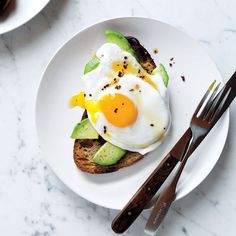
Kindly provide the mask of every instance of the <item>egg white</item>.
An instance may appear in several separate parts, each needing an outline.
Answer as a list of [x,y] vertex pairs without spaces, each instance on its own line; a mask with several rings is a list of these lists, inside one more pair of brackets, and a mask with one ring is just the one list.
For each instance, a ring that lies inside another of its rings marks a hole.
[[[133,74],[125,74],[116,85],[120,85],[122,89],[116,90],[114,85],[102,90],[102,88],[108,83],[112,81],[110,75],[114,72],[112,68],[112,63],[119,61],[123,61],[125,56],[129,58],[126,60],[136,68],[141,68],[140,64],[137,61],[131,54],[120,49],[117,45],[110,43],[106,43],[97,50],[96,56],[101,60],[99,66],[94,70],[86,74],[82,78],[82,86],[83,90],[86,94],[86,100],[91,99],[98,102],[104,95],[119,93],[128,97],[135,105],[138,111],[138,115],[136,121],[130,126],[123,128],[117,127],[108,122],[106,118],[102,112],[96,112],[97,119],[96,123],[92,122],[90,113],[88,116],[92,124],[97,131],[104,139],[121,148],[126,150],[138,152],[142,154],[145,154],[155,149],[160,145],[168,131],[170,124],[170,117],[169,104],[167,90],[160,75],[150,75],[151,80],[157,85],[158,90],[154,89],[150,84]],[[140,92],[137,90],[131,92],[130,89],[134,87],[138,83]],[[104,126],[106,126],[108,135],[104,133]],[[150,125],[154,123],[154,127]]]

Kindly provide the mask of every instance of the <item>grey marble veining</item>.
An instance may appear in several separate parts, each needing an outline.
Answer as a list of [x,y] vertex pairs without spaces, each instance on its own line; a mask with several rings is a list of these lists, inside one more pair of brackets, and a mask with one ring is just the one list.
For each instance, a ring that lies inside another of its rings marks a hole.
[[[41,236],[68,235],[72,236],[95,235],[115,235],[110,228],[111,221],[117,212],[97,206],[77,196],[65,187],[52,172],[41,155],[36,134],[34,120],[34,107],[36,95],[42,72],[57,48],[78,31],[88,25],[108,18],[122,16],[142,16],[154,18],[171,24],[183,30],[200,42],[214,60],[226,80],[235,71],[236,39],[236,2],[232,0],[222,1],[218,0],[192,1],[184,0],[174,1],[148,0],[127,1],[95,0],[73,0],[69,1],[61,0],[51,0],[47,7],[32,20],[16,30],[0,36],[0,148],[1,152],[0,179],[0,235],[11,236]],[[180,236],[208,236],[235,235],[236,211],[236,183],[236,147],[235,143],[236,121],[236,106],[231,109],[231,121],[228,139],[221,157],[214,169],[203,183],[186,197],[174,204],[157,234],[159,236],[169,235]],[[149,212],[144,212],[124,235],[139,236],[144,235],[143,230]]]

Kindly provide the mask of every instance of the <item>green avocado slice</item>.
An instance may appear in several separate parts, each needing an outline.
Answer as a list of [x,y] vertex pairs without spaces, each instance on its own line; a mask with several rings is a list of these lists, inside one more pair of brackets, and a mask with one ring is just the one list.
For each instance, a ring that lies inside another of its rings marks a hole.
[[161,75],[164,83],[167,88],[167,86],[169,81],[169,77],[167,72],[163,64],[159,64],[159,66],[154,69],[152,73],[152,75],[156,75],[157,74]]
[[97,132],[93,127],[90,122],[88,118],[87,118],[83,120],[75,126],[73,131],[71,135],[71,138],[74,139],[98,139],[99,136]]
[[126,151],[108,142],[102,145],[102,146],[96,153],[92,159],[93,162],[100,165],[111,165],[115,164],[125,155]]
[[132,55],[137,58],[135,51],[133,49],[128,41],[122,33],[111,29],[109,29],[105,31],[105,37],[107,42],[116,44],[117,45],[123,50],[128,52]]
[[99,66],[100,62],[99,58],[96,56],[93,58],[85,65],[84,74],[88,73],[95,69]]

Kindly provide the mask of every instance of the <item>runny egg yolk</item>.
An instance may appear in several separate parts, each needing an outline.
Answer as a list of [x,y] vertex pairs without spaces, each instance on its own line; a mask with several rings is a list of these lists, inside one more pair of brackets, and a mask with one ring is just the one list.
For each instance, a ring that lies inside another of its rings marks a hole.
[[80,106],[82,108],[86,107],[85,106],[85,96],[84,92],[80,92],[79,94],[73,96],[70,100],[70,107]]
[[79,106],[86,109],[90,115],[92,123],[96,123],[98,116],[97,117],[98,112],[102,112],[108,121],[113,125],[121,128],[132,125],[135,121],[137,118],[137,110],[133,102],[126,96],[118,93],[105,95],[98,101],[97,102],[92,99],[90,100],[85,101],[85,99],[84,92],[80,92],[79,94],[72,97],[70,101],[70,106],[72,107]]
[[122,94],[117,93],[115,94],[109,94],[102,97],[99,101],[99,107],[101,111],[109,122],[113,125],[120,128],[126,127],[131,125],[136,121],[137,117],[137,110],[133,102],[126,96]]
[[121,75],[126,74],[132,74],[136,75],[136,76],[150,84],[154,89],[158,90],[158,88],[156,84],[152,81],[149,74],[142,68],[138,69],[133,66],[129,61],[124,60],[124,62],[118,61],[114,62],[112,66],[113,71],[117,73],[120,73]]

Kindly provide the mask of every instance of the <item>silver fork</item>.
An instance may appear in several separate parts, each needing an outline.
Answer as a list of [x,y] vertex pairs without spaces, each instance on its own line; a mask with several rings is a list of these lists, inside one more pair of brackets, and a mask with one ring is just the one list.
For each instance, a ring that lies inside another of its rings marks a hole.
[[235,97],[236,93],[236,74],[234,74],[221,91],[216,95],[216,93],[219,88],[220,84],[218,84],[214,89],[215,81],[211,84],[196,109],[192,117],[190,124],[190,128],[192,133],[192,137],[186,149],[183,153],[183,159],[174,177],[169,185],[162,191],[157,200],[152,211],[145,228],[145,232],[151,235],[155,234],[159,226],[163,220],[176,196],[176,187],[179,179],[187,161],[189,157],[196,148],[210,131],[226,109]]

